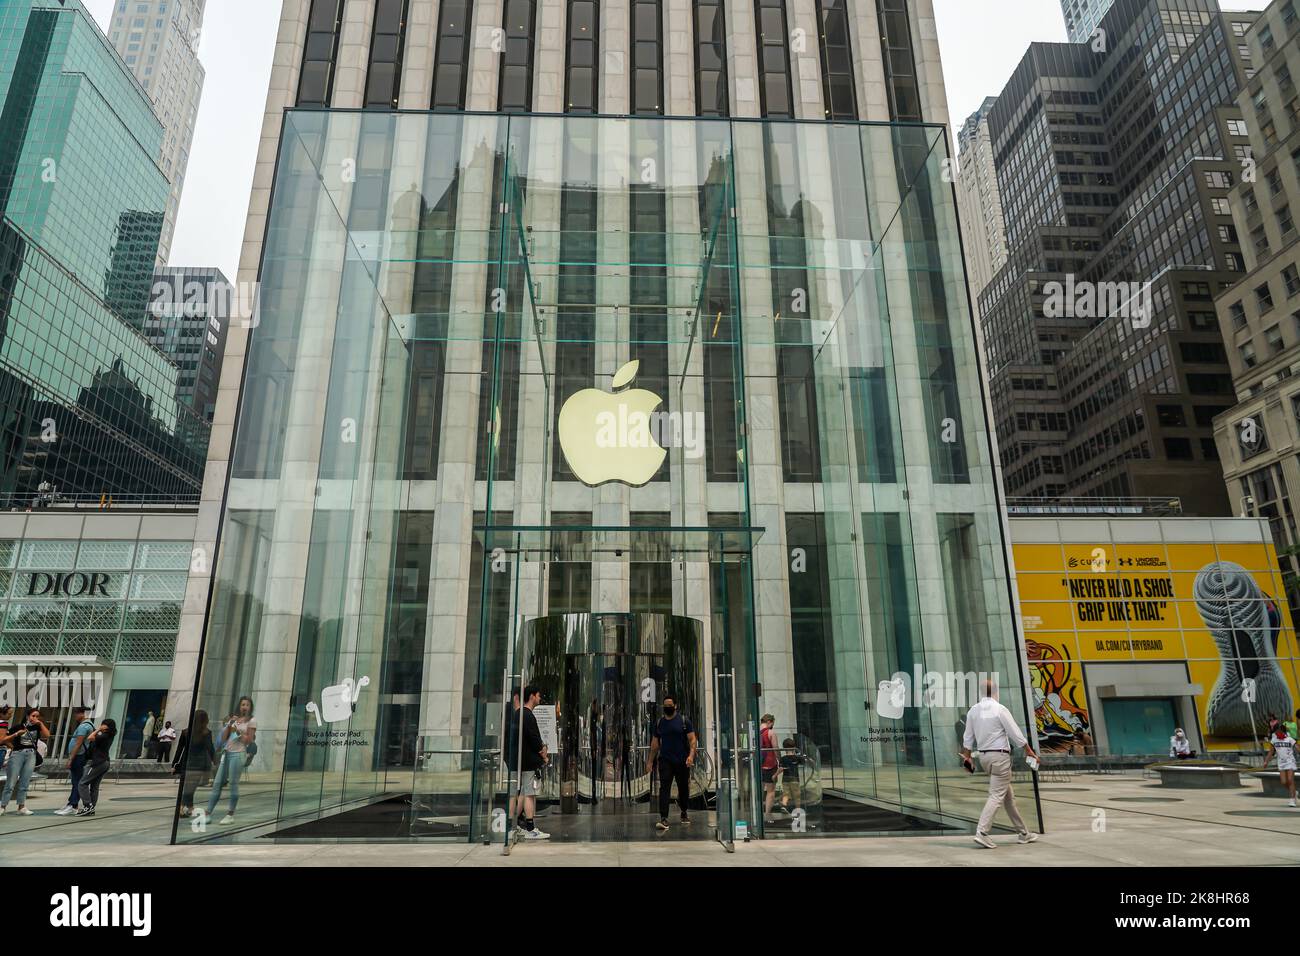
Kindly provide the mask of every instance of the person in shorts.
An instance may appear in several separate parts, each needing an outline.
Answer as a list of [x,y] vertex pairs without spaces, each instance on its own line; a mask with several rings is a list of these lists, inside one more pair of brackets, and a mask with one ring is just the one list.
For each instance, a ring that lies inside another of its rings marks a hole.
[[795,739],[787,737],[782,744],[783,752],[780,758],[782,792],[781,809],[788,813],[792,810],[800,808],[802,799],[801,786],[801,770],[804,760],[803,755],[799,752]]
[[1289,807],[1297,807],[1296,797],[1295,772],[1297,768],[1296,741],[1280,722],[1274,729],[1268,740],[1270,748],[1263,765],[1266,769],[1273,757],[1277,757],[1280,782],[1290,793]]
[[[509,741],[511,752],[518,754],[518,766],[521,780],[520,791],[523,818],[521,825],[523,839],[530,841],[550,839],[550,835],[537,828],[535,824],[536,800],[541,787],[541,772],[547,764],[549,757],[534,710],[541,702],[541,691],[534,684],[523,689],[518,719],[512,725],[513,732]],[[522,744],[518,741],[521,734]]]
[[762,716],[759,744],[760,752],[761,777],[764,793],[764,822],[773,822],[772,812],[775,801],[777,777],[780,766],[779,754],[773,729],[775,721],[775,716],[769,713]]

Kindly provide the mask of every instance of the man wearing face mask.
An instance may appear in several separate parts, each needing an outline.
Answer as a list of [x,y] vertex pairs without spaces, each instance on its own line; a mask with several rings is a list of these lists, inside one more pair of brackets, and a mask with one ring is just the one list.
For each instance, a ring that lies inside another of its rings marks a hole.
[[1177,728],[1174,735],[1170,740],[1170,757],[1178,759],[1187,759],[1194,758],[1196,755],[1191,746],[1190,741],[1187,737],[1183,729]]
[[655,725],[649,759],[648,772],[653,773],[656,759],[659,765],[659,804],[660,818],[656,826],[661,832],[669,830],[668,815],[672,783],[676,781],[681,824],[689,826],[688,805],[690,794],[690,771],[694,764],[697,746],[697,737],[692,723],[678,712],[675,699],[666,695],[662,707],[663,715]]

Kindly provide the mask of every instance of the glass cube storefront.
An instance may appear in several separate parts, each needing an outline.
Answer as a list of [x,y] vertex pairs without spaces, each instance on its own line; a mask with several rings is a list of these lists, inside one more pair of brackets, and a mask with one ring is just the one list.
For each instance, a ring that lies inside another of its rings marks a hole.
[[[657,783],[645,768],[650,732],[666,694],[675,697],[699,734],[690,790],[700,823],[684,839],[968,830],[986,795],[959,767],[960,725],[971,695],[920,694],[930,675],[994,675],[1005,701],[1025,723],[1023,655],[1017,645],[981,388],[942,127],[728,120],[290,110],[286,116],[263,257],[260,319],[251,336],[195,705],[216,727],[248,696],[257,721],[256,754],[242,758],[237,809],[197,770],[194,805],[213,812],[179,820],[175,839],[438,839],[508,843],[510,798],[531,782],[505,769],[511,687],[535,683],[551,759],[539,781],[539,823],[562,840],[647,839],[653,832]],[[783,772],[775,789],[763,781],[758,725],[772,713]],[[878,696],[898,674],[916,685],[899,715]]]

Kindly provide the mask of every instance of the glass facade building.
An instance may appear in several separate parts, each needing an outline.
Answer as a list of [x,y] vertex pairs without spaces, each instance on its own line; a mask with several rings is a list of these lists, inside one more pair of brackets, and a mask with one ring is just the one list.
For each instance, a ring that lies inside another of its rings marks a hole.
[[78,0],[4,0],[0,5],[0,447],[0,505],[26,508],[43,484],[55,488],[64,499],[198,500],[207,441],[207,425],[177,400],[177,367],[141,336],[169,186],[157,163],[163,131],[146,98]]
[[[676,697],[700,734],[691,792],[710,815],[696,837],[805,836],[971,828],[986,795],[959,767],[961,722],[976,690],[931,683],[994,676],[1018,721],[1027,723],[1024,660],[1013,619],[1007,554],[942,126],[923,123],[354,109],[286,111],[260,264],[260,320],[249,336],[193,709],[217,726],[248,696],[257,721],[257,753],[246,761],[234,820],[178,819],[177,842],[277,838],[507,840],[508,801],[524,781],[506,770],[511,685],[537,683],[553,760],[538,785],[550,828],[562,839],[617,839],[650,834],[647,733],[666,694]],[[792,812],[766,820],[758,725],[770,712],[795,791]],[[218,798],[199,778],[196,807]]]

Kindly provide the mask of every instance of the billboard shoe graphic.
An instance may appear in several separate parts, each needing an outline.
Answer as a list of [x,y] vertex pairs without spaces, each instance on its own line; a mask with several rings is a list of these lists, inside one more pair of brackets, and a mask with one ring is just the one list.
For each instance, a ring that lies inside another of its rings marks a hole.
[[352,678],[346,678],[339,684],[325,688],[322,693],[320,706],[310,700],[306,705],[306,710],[315,716],[317,726],[347,720],[352,716],[353,708],[360,695],[361,689],[370,683],[369,676],[364,676],[354,683]]
[[[1216,643],[1221,659],[1221,670],[1206,707],[1206,731],[1211,736],[1253,736],[1268,713],[1289,714],[1293,712],[1292,698],[1276,658],[1281,619],[1279,609],[1241,565],[1224,561],[1206,565],[1197,575],[1193,588],[1198,611]],[[1254,699],[1248,703],[1244,690],[1253,681]]]

